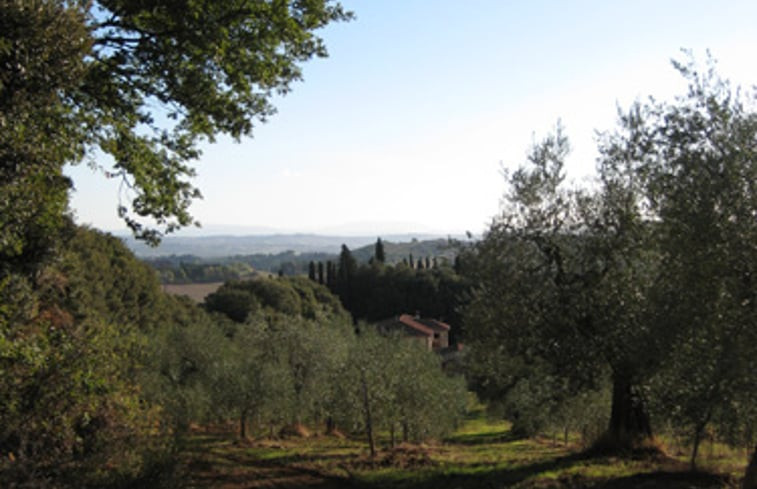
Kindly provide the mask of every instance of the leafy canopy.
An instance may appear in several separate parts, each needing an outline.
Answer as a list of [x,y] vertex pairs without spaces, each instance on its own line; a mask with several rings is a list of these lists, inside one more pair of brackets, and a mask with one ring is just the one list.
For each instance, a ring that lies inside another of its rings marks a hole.
[[[322,41],[314,32],[330,22],[351,19],[351,14],[330,0],[286,1],[237,0],[225,2],[190,0],[108,0],[90,1],[36,0],[29,2],[3,1],[0,10],[0,126],[14,126],[0,141],[0,158],[4,176],[12,181],[30,181],[30,174],[59,175],[63,163],[80,161],[86,153],[93,163],[96,150],[112,158],[112,167],[104,175],[122,180],[122,201],[117,212],[138,236],[155,243],[162,234],[193,223],[187,207],[200,194],[190,181],[195,172],[188,163],[199,157],[198,143],[222,132],[236,139],[252,134],[254,123],[263,121],[276,111],[269,101],[274,94],[286,94],[301,76],[300,62],[328,55]],[[152,217],[158,228],[147,228],[144,220]]]
[[502,215],[495,219],[483,240],[473,248],[471,273],[477,286],[467,314],[474,379],[480,392],[495,398],[507,397],[522,382],[552,376],[564,377],[575,390],[593,386],[606,373],[612,378],[613,392],[608,440],[621,446],[652,433],[645,407],[650,382],[659,384],[652,400],[680,423],[696,429],[695,440],[715,416],[725,417],[733,427],[741,409],[745,418],[754,414],[738,407],[753,404],[754,380],[754,317],[756,261],[755,138],[757,131],[753,94],[746,99],[715,74],[712,64],[703,72],[693,62],[673,64],[689,83],[689,92],[670,103],[640,102],[621,115],[617,130],[601,135],[597,186],[587,189],[568,187],[563,181],[562,164],[569,147],[559,128],[534,148],[526,165],[509,176]]

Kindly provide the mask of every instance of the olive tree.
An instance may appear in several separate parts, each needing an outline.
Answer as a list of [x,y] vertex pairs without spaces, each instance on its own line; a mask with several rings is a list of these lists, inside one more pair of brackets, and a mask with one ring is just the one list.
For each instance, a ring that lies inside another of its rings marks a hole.
[[710,60],[704,70],[691,61],[673,63],[689,82],[688,92],[671,103],[650,102],[636,105],[621,117],[619,131],[606,137],[603,150],[608,167],[614,175],[637,188],[653,225],[662,263],[653,302],[656,313],[666,327],[659,333],[670,347],[659,377],[665,410],[690,431],[693,447],[691,463],[695,467],[698,446],[706,426],[718,418],[721,426],[753,421],[757,378],[754,374],[757,363],[757,281],[757,120],[754,93],[745,95],[716,74],[714,61]]
[[353,343],[340,378],[338,420],[355,431],[364,433],[372,456],[376,455],[376,433],[380,430],[389,430],[393,445],[399,426],[404,441],[420,441],[445,435],[459,422],[466,408],[467,394],[465,383],[461,377],[450,377],[442,370],[439,356],[435,353],[428,351],[419,344],[404,337],[396,335],[383,336],[369,325],[361,325],[359,337]]
[[[609,425],[605,439],[611,446],[633,448],[653,435],[647,408],[649,397],[692,432],[694,465],[698,443],[707,424],[727,412],[753,416],[753,412],[742,407],[753,404],[755,347],[754,280],[757,255],[755,132],[757,118],[740,96],[710,70],[701,74],[691,64],[673,63],[689,82],[689,91],[671,103],[639,102],[620,116],[617,130],[600,135],[598,179],[593,189],[575,189],[565,185],[562,165],[569,146],[559,130],[534,147],[527,165],[509,176],[503,211],[474,250],[471,272],[479,283],[465,326],[473,333],[474,369],[483,392],[505,395],[536,361],[548,366],[547,374],[564,376],[577,392],[591,386],[606,372],[611,378],[613,390]],[[504,377],[493,376],[504,369]],[[650,392],[650,384],[661,388]]]
[[608,372],[613,383],[613,400],[607,438],[614,444],[628,447],[651,436],[651,428],[639,387],[653,358],[655,336],[645,302],[654,272],[655,255],[646,245],[649,233],[641,221],[636,200],[622,188],[609,183],[594,193],[565,186],[563,165],[570,146],[558,125],[556,132],[533,147],[528,163],[509,176],[503,211],[474,250],[474,264],[467,268],[479,285],[467,313],[466,330],[470,332],[473,364],[480,357],[497,365],[503,355],[514,366],[502,378],[494,378],[484,369],[473,367],[485,392],[487,384],[499,384],[491,392],[501,396],[517,385],[520,376],[538,372],[567,379],[566,394],[595,386]]

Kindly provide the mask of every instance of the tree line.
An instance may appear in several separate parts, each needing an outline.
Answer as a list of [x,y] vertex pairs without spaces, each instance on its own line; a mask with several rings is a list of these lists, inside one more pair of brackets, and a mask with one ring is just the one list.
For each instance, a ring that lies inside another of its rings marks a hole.
[[469,280],[458,273],[459,260],[454,259],[451,264],[447,257],[434,257],[428,256],[416,259],[412,254],[393,265],[385,263],[384,242],[378,237],[372,258],[367,263],[359,264],[347,246],[343,245],[337,261],[313,262],[309,264],[308,277],[313,281],[326,286],[336,295],[355,320],[380,321],[407,313],[421,315],[449,322],[454,328],[452,333],[455,339],[461,340],[464,334],[461,315],[470,285]]
[[[291,250],[272,254],[259,253],[247,255],[234,255],[222,258],[203,258],[193,255],[170,255],[144,259],[159,272],[161,282],[174,284],[212,282],[246,278],[256,271],[290,276],[301,275],[313,275],[319,266],[323,268],[320,284],[327,278],[328,262],[331,261],[331,272],[334,272],[339,257],[338,253],[316,252],[305,252],[299,253]],[[414,240],[407,243],[385,243],[389,249],[381,263],[403,263],[409,267],[409,260],[413,262],[413,267],[429,269],[454,259],[454,249],[446,240],[434,240],[422,241]],[[369,245],[350,252],[359,263],[369,263],[373,259],[374,247]],[[419,260],[411,258],[414,253]]]

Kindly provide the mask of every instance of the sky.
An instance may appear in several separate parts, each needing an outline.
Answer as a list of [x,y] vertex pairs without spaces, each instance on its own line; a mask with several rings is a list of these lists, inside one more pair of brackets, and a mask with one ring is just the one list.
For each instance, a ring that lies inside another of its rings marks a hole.
[[[532,143],[546,135],[560,119],[574,148],[566,164],[568,177],[577,184],[588,183],[594,174],[596,156],[596,132],[614,128],[618,109],[649,96],[665,100],[684,92],[686,84],[671,66],[670,59],[685,59],[680,48],[692,49],[697,59],[704,62],[708,48],[718,63],[720,75],[748,88],[757,83],[757,28],[757,1],[643,0],[627,1],[491,0],[345,0],[340,3],[357,15],[352,22],[329,25],[319,33],[328,47],[330,58],[311,60],[303,66],[304,79],[286,97],[273,99],[279,112],[254,130],[254,136],[238,144],[224,137],[203,146],[194,182],[205,196],[190,208],[204,228],[179,234],[239,234],[289,232],[347,235],[375,235],[412,232],[449,234],[482,233],[497,213],[505,187],[503,170],[521,166]],[[71,206],[78,222],[113,232],[125,228],[116,215],[119,186],[83,165],[66,168],[75,183]]]

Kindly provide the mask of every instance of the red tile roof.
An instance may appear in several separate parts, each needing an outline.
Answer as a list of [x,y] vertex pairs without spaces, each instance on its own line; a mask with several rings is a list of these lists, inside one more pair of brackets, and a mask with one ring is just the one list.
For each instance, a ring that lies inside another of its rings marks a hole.
[[399,322],[414,329],[427,335],[433,337],[434,331],[432,328],[422,323],[414,318],[414,317],[407,314],[404,314],[399,317]]
[[421,319],[408,314],[402,314],[396,319],[385,320],[381,324],[384,328],[388,327],[393,328],[400,326],[404,327],[407,334],[411,334],[417,336],[424,336],[434,338],[435,333],[445,332],[450,330],[450,326],[443,322],[431,319]]
[[415,319],[420,323],[436,331],[449,331],[451,327],[447,324],[433,319]]

